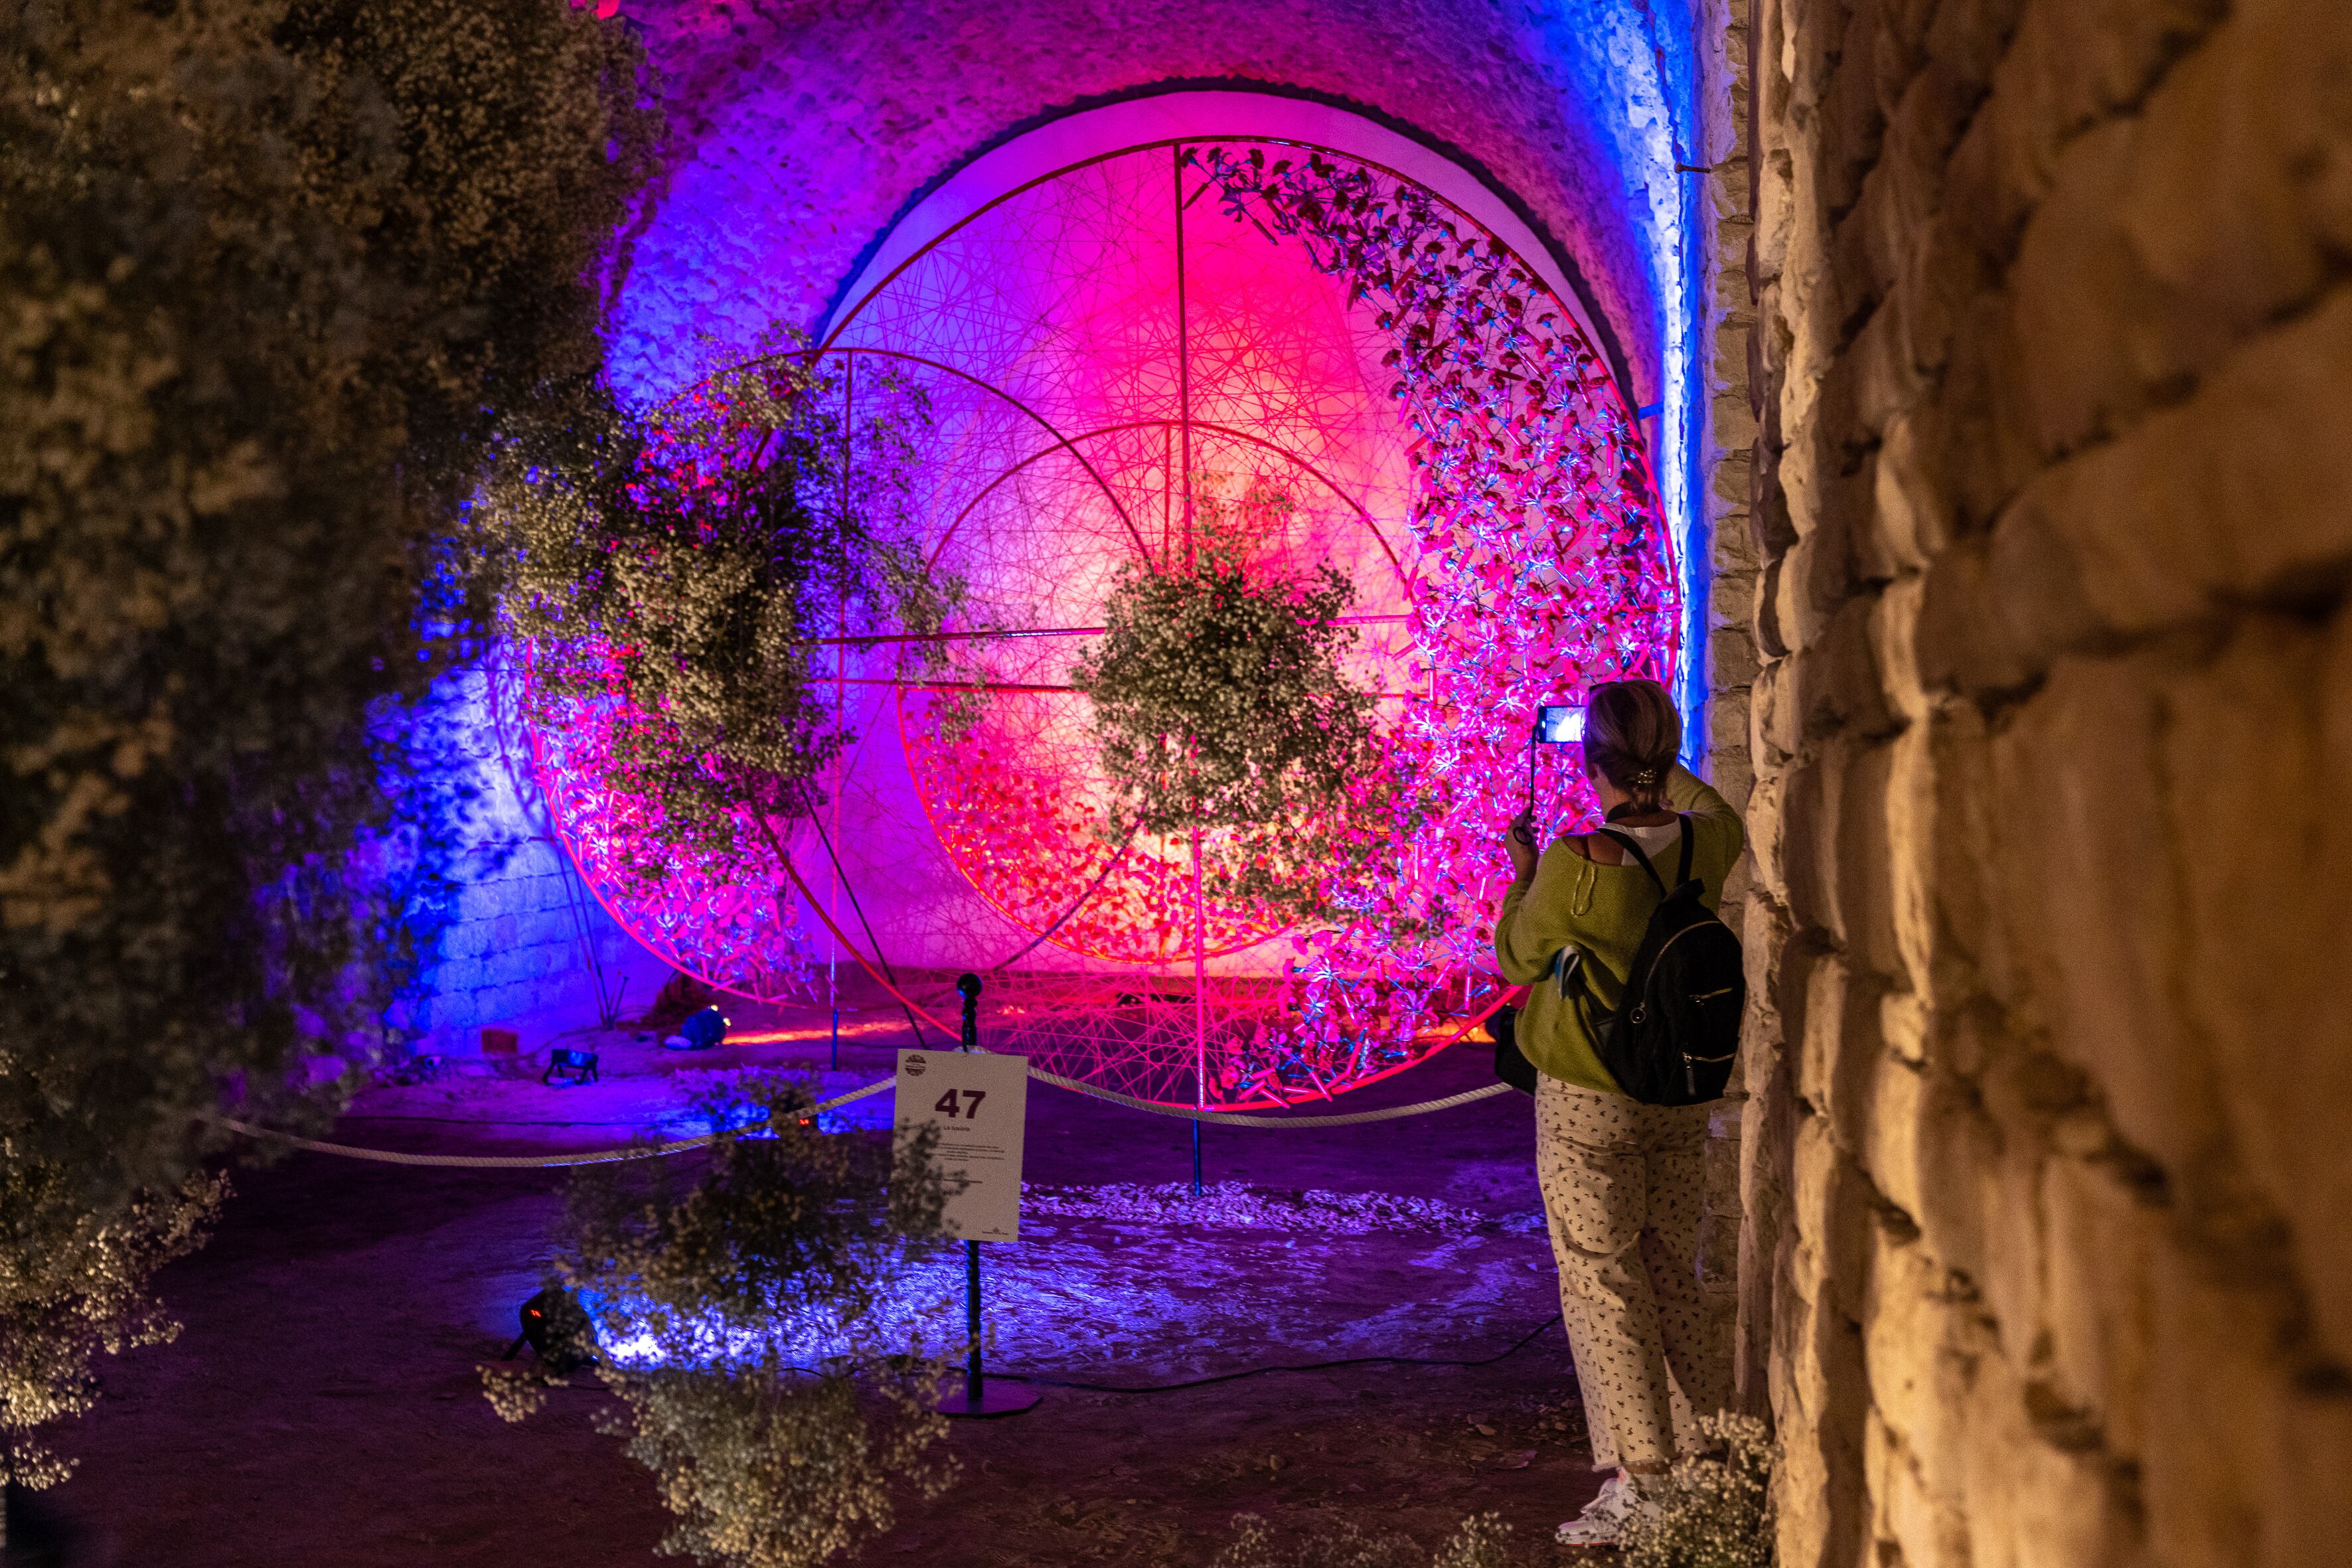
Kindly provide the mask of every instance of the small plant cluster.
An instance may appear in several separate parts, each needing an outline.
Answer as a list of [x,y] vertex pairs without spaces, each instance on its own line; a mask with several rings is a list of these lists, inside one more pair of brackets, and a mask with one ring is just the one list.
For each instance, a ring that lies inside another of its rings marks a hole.
[[1234,1538],[1214,1560],[1213,1568],[1527,1568],[1528,1558],[1515,1548],[1510,1527],[1492,1513],[1467,1518],[1456,1532],[1433,1554],[1402,1535],[1369,1533],[1350,1520],[1307,1533],[1277,1533],[1260,1516],[1243,1514],[1234,1520]]
[[1357,637],[1339,618],[1354,600],[1351,584],[1327,563],[1308,581],[1265,571],[1251,561],[1251,542],[1275,532],[1295,504],[1285,491],[1258,479],[1230,499],[1217,493],[1217,476],[1195,475],[1191,559],[1166,566],[1137,565],[1123,570],[1105,606],[1106,634],[1073,670],[1072,684],[1092,700],[1103,765],[1118,803],[1116,821],[1155,834],[1234,831],[1202,860],[1207,893],[1224,907],[1276,907],[1310,919],[1322,908],[1317,889],[1301,874],[1318,867],[1319,819],[1345,811],[1374,772],[1373,698],[1348,679],[1340,662]]
[[[16,1484],[38,1489],[66,1479],[72,1467],[31,1435],[45,1423],[82,1413],[95,1402],[94,1356],[172,1341],[180,1329],[147,1288],[155,1269],[199,1247],[228,1190],[226,1177],[195,1173],[167,1193],[144,1192],[123,1209],[104,1218],[84,1212],[71,1226],[48,1234],[39,1250],[0,1250],[0,1436],[7,1477]],[[27,1184],[53,1184],[61,1179],[52,1167],[17,1163],[0,1173],[0,1211],[37,1214],[64,1202],[58,1194],[26,1192]]]
[[[572,747],[572,762],[631,806],[635,831],[619,841],[618,870],[652,882],[671,869],[676,851],[731,863],[772,820],[813,813],[815,774],[855,737],[812,681],[819,639],[886,630],[919,636],[936,631],[958,598],[952,584],[924,571],[906,497],[913,437],[927,416],[920,394],[882,370],[765,351],[715,374],[658,408],[639,413],[612,404],[507,443],[476,508],[476,542],[487,574],[503,581],[503,624],[527,648],[531,717]],[[762,351],[789,341],[774,332]]]
[[[864,1134],[823,1132],[814,1124],[810,1088],[782,1074],[724,1077],[701,1091],[696,1107],[718,1135],[698,1172],[682,1177],[664,1160],[627,1174],[593,1167],[569,1189],[551,1282],[585,1308],[566,1346],[625,1406],[608,1427],[655,1476],[663,1501],[678,1521],[661,1549],[737,1568],[803,1568],[824,1562],[893,1523],[895,1486],[934,1496],[952,1479],[952,1465],[933,1453],[946,1424],[931,1406],[950,1348],[893,1342],[884,1325],[891,1292],[915,1257],[940,1237],[945,1189],[931,1163],[929,1140],[909,1138],[897,1148]],[[488,1398],[503,1419],[520,1421],[537,1410],[562,1375],[545,1364],[535,1369],[483,1368]]]
[[1704,1440],[1722,1446],[1720,1455],[1685,1458],[1675,1464],[1655,1512],[1640,1512],[1628,1526],[1622,1542],[1624,1568],[1771,1568],[1774,1557],[1772,1483],[1777,1450],[1764,1422],[1745,1415],[1726,1414],[1700,1418],[1698,1427]]

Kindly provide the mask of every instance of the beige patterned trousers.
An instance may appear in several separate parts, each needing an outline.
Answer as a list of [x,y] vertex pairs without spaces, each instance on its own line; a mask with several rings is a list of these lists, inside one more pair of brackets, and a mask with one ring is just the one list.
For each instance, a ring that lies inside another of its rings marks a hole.
[[1704,1192],[1704,1154],[1710,1107],[1651,1107],[1623,1096],[1579,1088],[1545,1077],[1536,1095],[1538,1167],[1561,1288],[1562,1302],[1597,1467],[1659,1468],[1692,1446],[1691,1416],[1725,1408],[1730,1393],[1727,1362],[1714,1352],[1697,1272],[1697,1247]]

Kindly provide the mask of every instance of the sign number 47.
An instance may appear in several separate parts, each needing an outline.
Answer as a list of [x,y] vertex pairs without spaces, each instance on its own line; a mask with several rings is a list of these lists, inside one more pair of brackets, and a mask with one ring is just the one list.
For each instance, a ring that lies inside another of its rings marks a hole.
[[959,1109],[959,1090],[949,1089],[933,1107],[936,1112],[947,1118],[976,1119],[981,1105],[985,1097],[985,1091],[974,1089],[964,1089],[960,1092],[968,1104]]

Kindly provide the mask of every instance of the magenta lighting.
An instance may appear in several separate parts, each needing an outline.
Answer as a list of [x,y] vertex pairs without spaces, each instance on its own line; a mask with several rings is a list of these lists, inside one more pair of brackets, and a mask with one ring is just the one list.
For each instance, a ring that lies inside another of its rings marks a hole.
[[[914,500],[927,566],[961,595],[943,629],[872,638],[821,637],[814,658],[856,743],[821,783],[822,822],[776,823],[787,862],[762,871],[682,863],[656,897],[625,893],[613,866],[640,807],[603,796],[580,762],[598,742],[593,710],[535,736],[535,760],[567,846],[610,910],[646,946],[718,987],[759,999],[813,997],[829,963],[858,966],[937,1018],[956,972],[989,974],[988,1042],[1056,1071],[1163,1103],[1261,1106],[1323,1100],[1407,1067],[1469,1033],[1501,998],[1487,947],[1506,875],[1498,837],[1524,800],[1528,738],[1539,703],[1576,705],[1591,682],[1634,674],[1674,680],[1681,609],[1676,566],[1637,423],[1563,283],[1499,204],[1431,153],[1335,110],[1302,105],[1298,137],[1218,140],[1168,131],[1173,109],[1136,104],[1090,132],[1060,122],[970,164],[887,235],[814,348],[845,401],[885,380],[927,405]],[[1297,931],[1202,895],[1202,867],[1263,850],[1228,830],[1143,836],[1109,821],[1087,698],[1070,687],[1120,568],[1181,560],[1201,510],[1255,492],[1286,501],[1252,515],[1251,567],[1300,577],[1329,565],[1354,587],[1349,679],[1377,695],[1381,766],[1339,828],[1379,847],[1376,876],[1332,882],[1333,924]],[[1580,777],[1562,767],[1549,798],[1568,814],[1585,809]],[[938,655],[909,675],[914,642]]]

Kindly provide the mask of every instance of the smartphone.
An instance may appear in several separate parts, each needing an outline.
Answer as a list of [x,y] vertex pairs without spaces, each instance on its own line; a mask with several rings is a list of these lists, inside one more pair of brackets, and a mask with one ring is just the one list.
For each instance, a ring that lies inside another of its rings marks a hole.
[[1541,706],[1538,711],[1533,739],[1538,742],[1556,743],[1575,743],[1583,741],[1586,710],[1582,705]]
[[1578,743],[1583,740],[1586,709],[1580,705],[1547,705],[1538,707],[1531,734],[1528,751],[1528,811],[1532,816],[1536,805],[1536,747],[1538,743]]

